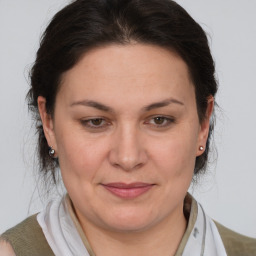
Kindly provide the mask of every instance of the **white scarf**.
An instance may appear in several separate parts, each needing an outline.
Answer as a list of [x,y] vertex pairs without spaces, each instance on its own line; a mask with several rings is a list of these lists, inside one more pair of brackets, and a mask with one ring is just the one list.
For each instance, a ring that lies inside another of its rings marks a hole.
[[[45,210],[38,214],[37,219],[41,227],[49,245],[56,256],[78,256],[82,255],[86,256],[90,256],[82,241],[76,228],[69,214],[67,205],[64,196],[61,200],[49,203],[45,209]],[[198,213],[196,221],[183,252],[182,256],[227,256],[222,240],[215,224],[205,213],[201,205],[197,203],[198,207]]]
[[227,256],[222,240],[215,224],[205,213],[201,205],[197,202],[198,209],[198,213],[196,221],[184,250],[182,256]]

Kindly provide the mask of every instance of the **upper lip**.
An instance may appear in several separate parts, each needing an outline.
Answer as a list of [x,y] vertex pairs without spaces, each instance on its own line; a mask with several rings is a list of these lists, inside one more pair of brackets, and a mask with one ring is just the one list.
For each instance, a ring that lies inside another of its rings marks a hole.
[[154,185],[154,184],[147,183],[141,182],[126,183],[120,182],[115,182],[111,183],[103,184],[102,185],[110,187],[118,188],[122,189],[137,188],[149,186]]

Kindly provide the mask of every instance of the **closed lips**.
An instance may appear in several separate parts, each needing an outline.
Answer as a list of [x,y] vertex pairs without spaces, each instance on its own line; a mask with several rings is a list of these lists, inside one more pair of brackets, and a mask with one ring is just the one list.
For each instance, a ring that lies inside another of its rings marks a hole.
[[155,185],[153,184],[143,183],[139,182],[127,184],[128,183],[122,183],[118,182],[120,183],[113,183],[103,184],[104,188],[105,188],[113,194],[119,197],[129,199],[135,198],[143,194],[149,190]]

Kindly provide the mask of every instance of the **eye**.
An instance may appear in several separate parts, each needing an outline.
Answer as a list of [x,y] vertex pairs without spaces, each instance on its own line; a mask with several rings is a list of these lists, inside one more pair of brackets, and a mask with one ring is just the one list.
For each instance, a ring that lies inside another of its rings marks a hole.
[[93,119],[89,119],[83,120],[81,121],[82,125],[86,127],[86,128],[95,129],[104,128],[110,124],[103,118],[91,118]]
[[151,125],[158,128],[167,127],[171,125],[175,121],[174,118],[170,117],[162,116],[156,116],[151,118],[145,123]]
[[166,119],[165,117],[157,117],[153,118],[154,123],[158,125],[161,125],[165,123]]
[[95,119],[91,119],[90,121],[93,126],[99,126],[103,123],[103,119],[99,118]]

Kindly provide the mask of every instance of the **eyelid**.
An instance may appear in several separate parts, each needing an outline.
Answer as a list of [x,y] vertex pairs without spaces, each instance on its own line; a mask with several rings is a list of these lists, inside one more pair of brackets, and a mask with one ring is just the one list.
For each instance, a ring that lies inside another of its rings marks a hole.
[[[152,125],[153,126],[157,128],[163,128],[167,127],[171,125],[176,121],[174,117],[170,116],[160,115],[153,115],[155,116],[151,116],[148,118],[147,119],[145,123],[146,124]],[[161,118],[166,119],[164,120],[168,123],[162,124],[150,124],[150,120],[151,121],[156,118]]]
[[[173,116],[160,115],[160,114],[158,115],[154,115],[147,118],[144,122],[144,124],[152,126],[154,128],[166,128],[170,126],[177,121],[176,120]],[[100,117],[93,117],[82,119],[80,121],[83,126],[88,129],[94,130],[101,129],[106,129],[110,124],[111,126],[111,121],[104,117]],[[163,124],[151,123],[156,118],[162,118],[164,119],[164,123]],[[95,120],[102,120],[102,124],[97,125],[93,125],[91,122]]]
[[[101,117],[92,117],[94,118],[81,119],[81,122],[84,127],[91,129],[103,129],[110,125],[110,122],[106,120],[108,119]],[[89,123],[92,121],[94,120],[101,120],[105,123],[102,125],[95,125]]]

